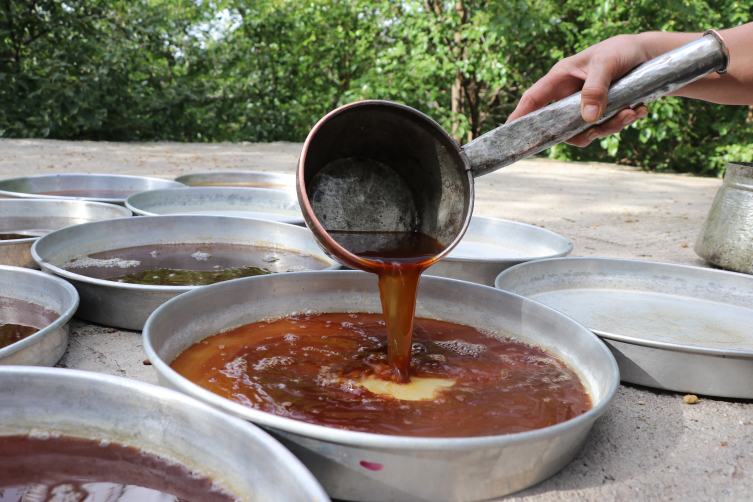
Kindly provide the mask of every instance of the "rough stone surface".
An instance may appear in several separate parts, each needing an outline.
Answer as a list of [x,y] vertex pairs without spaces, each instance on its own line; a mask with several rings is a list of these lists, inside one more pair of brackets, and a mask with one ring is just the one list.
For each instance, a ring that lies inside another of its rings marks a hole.
[[[682,395],[623,384],[613,405],[594,427],[584,447],[571,464],[550,479],[503,500],[531,502],[569,500],[753,501],[753,401],[703,397],[698,404],[684,404]],[[575,248],[571,256],[594,256],[628,258],[707,266],[691,249],[722,180],[670,174],[651,174],[610,164],[561,163],[538,158],[519,163],[478,179],[475,214],[501,217],[545,227],[572,239]],[[186,173],[225,170],[254,170],[293,172],[301,144],[188,144],[166,143],[131,144],[32,140],[0,140],[0,178],[47,173],[100,172],[146,175],[170,178]],[[143,364],[145,357],[139,332],[119,330],[75,320],[71,324],[70,348],[58,365],[128,377],[156,384],[154,368]]]

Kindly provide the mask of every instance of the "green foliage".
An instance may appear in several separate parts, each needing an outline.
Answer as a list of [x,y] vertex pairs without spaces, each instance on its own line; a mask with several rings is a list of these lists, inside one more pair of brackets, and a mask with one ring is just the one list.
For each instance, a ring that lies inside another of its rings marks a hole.
[[3,0],[0,13],[0,133],[5,137],[44,137],[74,139],[139,139],[151,136],[171,118],[168,114],[156,119],[153,114],[177,95],[184,96],[190,93],[191,82],[185,78],[187,64],[175,53],[192,49],[190,39],[186,42],[187,31],[198,19],[198,11],[188,0],[171,4],[131,0],[114,1],[94,0],[69,0],[65,3],[54,0],[30,1]]
[[[403,102],[433,117],[462,143],[503,123],[516,106],[519,96],[559,60],[613,35],[651,30],[688,31],[730,27],[753,21],[753,0],[605,0],[598,2],[579,0],[147,0],[0,0],[0,137],[44,137],[64,139],[218,141],[302,141],[317,120],[338,106],[359,99],[387,99]],[[650,116],[614,136],[580,149],[561,144],[548,151],[551,158],[613,161],[659,170],[665,169],[719,175],[729,160],[753,161],[753,108],[725,106],[676,98],[665,98],[650,104]]]

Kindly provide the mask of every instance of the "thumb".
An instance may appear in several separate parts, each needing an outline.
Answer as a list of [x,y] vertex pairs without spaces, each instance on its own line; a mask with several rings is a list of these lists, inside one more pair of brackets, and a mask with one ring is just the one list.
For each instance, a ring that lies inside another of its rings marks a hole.
[[596,57],[592,58],[584,85],[581,91],[581,115],[586,122],[592,123],[597,121],[603,114],[607,106],[609,87],[613,79],[619,77],[619,65],[616,58]]

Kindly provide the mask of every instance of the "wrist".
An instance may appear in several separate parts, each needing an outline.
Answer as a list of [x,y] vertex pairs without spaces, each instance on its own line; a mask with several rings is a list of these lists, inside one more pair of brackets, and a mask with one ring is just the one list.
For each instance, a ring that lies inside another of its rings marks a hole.
[[642,62],[645,62],[653,59],[668,51],[664,49],[666,32],[644,32],[633,36],[637,38],[639,50],[641,54]]

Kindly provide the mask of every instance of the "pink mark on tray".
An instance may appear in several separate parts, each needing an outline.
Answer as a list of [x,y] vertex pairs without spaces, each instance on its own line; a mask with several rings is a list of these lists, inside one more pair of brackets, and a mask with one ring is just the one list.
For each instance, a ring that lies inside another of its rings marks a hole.
[[362,460],[361,462],[360,460],[360,465],[365,468],[374,471],[379,471],[383,469],[383,464],[379,463],[370,462]]

